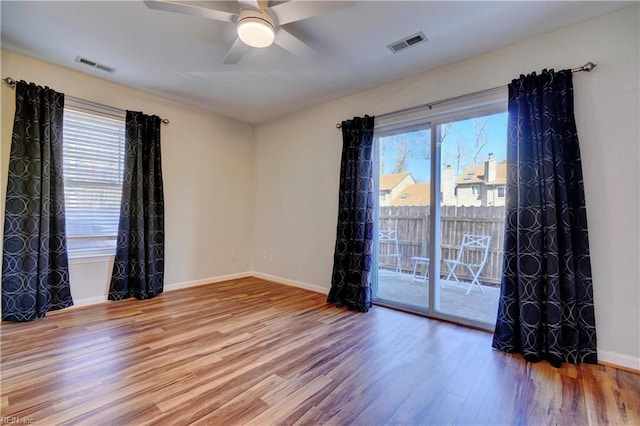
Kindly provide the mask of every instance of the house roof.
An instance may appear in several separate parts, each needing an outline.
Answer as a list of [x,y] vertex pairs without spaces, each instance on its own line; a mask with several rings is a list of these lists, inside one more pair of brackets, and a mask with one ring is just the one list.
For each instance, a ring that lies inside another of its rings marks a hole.
[[491,182],[486,182],[484,174],[485,172],[484,165],[467,166],[459,176],[456,182],[456,185],[476,184],[481,183],[487,185],[497,185],[506,184],[506,162],[501,162],[496,164],[496,179]]
[[407,173],[400,173],[398,174],[392,174],[380,175],[379,186],[379,191],[390,191],[405,178],[411,174]]
[[423,206],[430,205],[430,184],[425,183],[408,184],[390,203],[391,206]]

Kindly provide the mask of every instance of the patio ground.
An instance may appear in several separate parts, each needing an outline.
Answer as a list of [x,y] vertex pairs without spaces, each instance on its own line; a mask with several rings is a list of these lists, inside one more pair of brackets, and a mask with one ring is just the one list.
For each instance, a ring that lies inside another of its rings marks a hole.
[[[495,324],[500,288],[491,286],[483,285],[484,293],[482,293],[476,285],[467,296],[466,293],[468,283],[463,282],[464,288],[456,287],[455,282],[440,279],[440,312],[477,320],[490,324]],[[378,279],[378,298],[424,308],[428,305],[428,289],[423,280],[415,280],[411,274],[399,274],[381,270]]]

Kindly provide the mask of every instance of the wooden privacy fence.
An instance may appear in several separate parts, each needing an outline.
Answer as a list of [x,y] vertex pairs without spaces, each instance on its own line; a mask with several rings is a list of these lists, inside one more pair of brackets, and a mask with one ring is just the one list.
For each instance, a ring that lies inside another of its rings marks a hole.
[[[480,281],[486,284],[498,285],[501,279],[504,233],[505,207],[466,207],[442,206],[440,230],[441,234],[441,259],[456,259],[464,234],[483,235],[489,235],[491,238],[486,265],[480,275]],[[430,215],[429,206],[388,206],[379,208],[379,230],[395,229],[397,234],[398,248],[401,255],[401,267],[404,272],[413,272],[413,262],[409,259],[415,256],[428,257],[427,249],[429,242],[429,231]],[[395,249],[391,243],[380,243],[379,250],[382,260],[388,261],[384,254],[392,253]],[[472,279],[465,267],[460,267],[455,271],[460,279]],[[441,262],[441,274],[445,278],[448,271],[447,267]],[[390,264],[382,264],[379,266],[390,268]]]

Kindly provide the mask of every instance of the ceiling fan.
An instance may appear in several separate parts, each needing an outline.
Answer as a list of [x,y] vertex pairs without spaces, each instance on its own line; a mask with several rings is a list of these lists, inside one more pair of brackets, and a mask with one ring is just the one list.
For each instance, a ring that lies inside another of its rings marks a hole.
[[261,48],[269,46],[274,43],[295,55],[302,58],[311,58],[316,54],[307,44],[282,27],[283,25],[331,12],[354,5],[355,1],[291,1],[279,3],[269,7],[269,0],[237,0],[239,4],[239,12],[235,13],[207,8],[196,4],[165,0],[143,0],[147,7],[153,9],[172,12],[201,17],[214,20],[236,24],[238,35],[224,59],[223,64],[236,64],[251,47]]

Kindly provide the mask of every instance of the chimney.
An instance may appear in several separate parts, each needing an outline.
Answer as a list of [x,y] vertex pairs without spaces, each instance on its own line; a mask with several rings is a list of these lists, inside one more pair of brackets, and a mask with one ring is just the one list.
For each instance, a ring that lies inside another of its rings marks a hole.
[[497,176],[497,166],[496,161],[492,153],[488,153],[488,159],[484,165],[484,178],[485,182],[490,183],[495,181]]
[[455,175],[454,170],[451,165],[447,165],[442,171],[441,180],[441,192],[442,196],[441,203],[442,205],[446,206],[455,204]]

